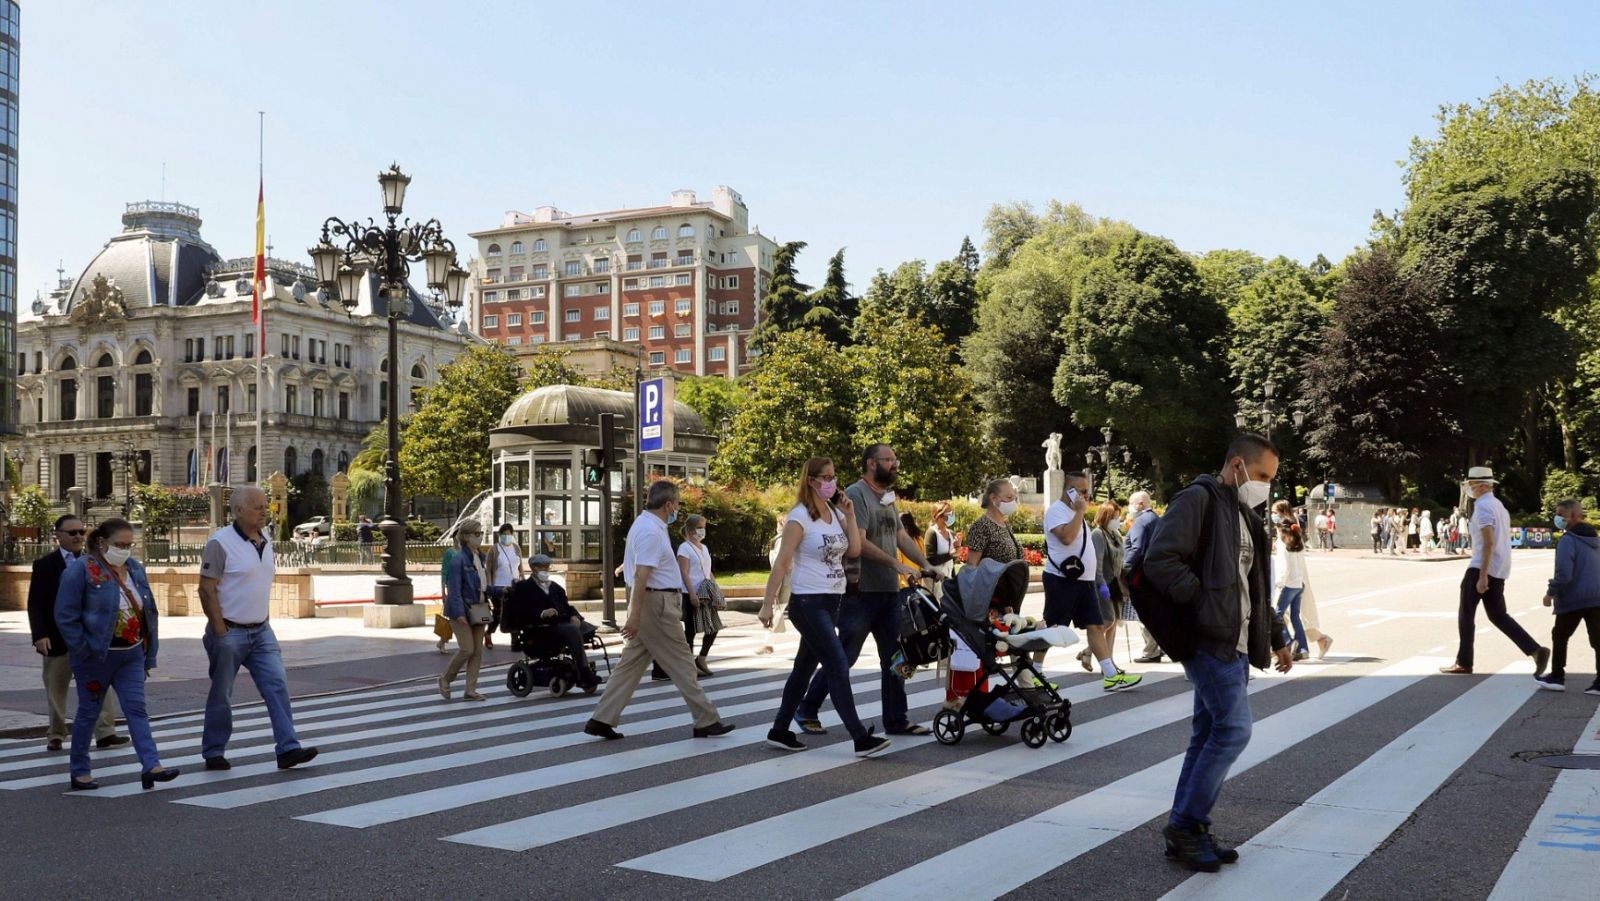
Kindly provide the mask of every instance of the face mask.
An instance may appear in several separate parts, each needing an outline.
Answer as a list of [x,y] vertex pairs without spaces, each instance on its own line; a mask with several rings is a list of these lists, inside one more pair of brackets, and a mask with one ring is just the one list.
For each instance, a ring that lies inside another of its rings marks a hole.
[[107,563],[113,566],[122,566],[128,562],[132,555],[131,549],[126,549],[113,546],[105,548],[104,557]]
[[706,534],[706,529],[698,529],[691,532],[692,537],[697,541],[704,541]]
[[668,517],[665,522],[670,525],[676,522],[678,518],[678,511],[674,510]]
[[1248,473],[1241,469],[1240,473],[1242,480],[1237,489],[1242,505],[1248,508],[1254,508],[1267,502],[1270,497],[1270,483],[1257,481],[1249,478]]
[[825,501],[830,501],[835,495],[837,488],[837,479],[829,480],[818,480],[817,491],[818,495]]
[[502,545],[511,546],[514,542],[514,536],[510,534],[505,534],[500,537],[500,542]]
[[897,499],[896,494],[892,491],[886,491],[879,499],[880,505],[885,506],[889,506],[895,503]]
[[953,513],[948,513],[943,518],[947,527],[950,527],[954,525],[956,518]]
[[534,573],[535,579],[542,585],[548,584],[550,580],[550,573],[546,571],[538,571]]
[[1020,503],[1016,500],[1001,502],[997,504],[997,508],[1004,517],[1009,517],[1015,513]]
[[1567,522],[1564,516],[1558,514],[1553,517],[1552,524],[1557,531],[1565,531],[1567,527]]

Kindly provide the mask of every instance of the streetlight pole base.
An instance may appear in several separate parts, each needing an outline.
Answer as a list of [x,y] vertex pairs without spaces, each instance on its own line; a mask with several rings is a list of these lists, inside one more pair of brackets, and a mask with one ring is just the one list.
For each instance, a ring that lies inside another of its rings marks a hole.
[[374,602],[380,605],[411,605],[414,597],[413,585],[406,572],[405,551],[405,525],[392,516],[386,516],[379,525],[379,529],[386,539],[383,561],[385,575],[377,580],[374,591]]
[[377,605],[409,605],[413,603],[414,595],[413,583],[409,579],[398,581],[383,577],[376,582],[374,600]]

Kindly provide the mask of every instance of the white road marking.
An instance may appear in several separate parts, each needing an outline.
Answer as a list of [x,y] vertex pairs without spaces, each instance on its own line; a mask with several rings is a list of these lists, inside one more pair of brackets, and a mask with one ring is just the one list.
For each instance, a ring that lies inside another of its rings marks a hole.
[[[1489,901],[1518,901],[1532,896],[1553,901],[1593,901],[1600,896],[1597,874],[1600,870],[1600,770],[1562,770],[1489,896]],[[1573,748],[1573,754],[1600,755],[1600,711],[1596,712]]]

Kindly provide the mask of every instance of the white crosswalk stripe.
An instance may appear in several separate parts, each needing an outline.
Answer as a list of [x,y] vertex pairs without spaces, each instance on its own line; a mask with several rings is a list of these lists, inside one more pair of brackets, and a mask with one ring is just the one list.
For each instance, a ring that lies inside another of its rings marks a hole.
[[[1194,701],[1177,665],[1148,667],[1143,688],[1105,693],[1097,673],[1057,677],[1078,715],[1070,740],[1027,749],[1013,731],[995,738],[972,726],[959,746],[942,748],[929,736],[893,736],[890,752],[875,762],[856,758],[831,709],[823,710],[831,735],[806,738],[806,753],[763,756],[762,745],[790,669],[797,636],[782,636],[776,655],[754,656],[763,635],[728,635],[718,644],[706,690],[736,732],[711,740],[689,737],[690,717],[672,684],[644,681],[620,725],[630,741],[606,742],[581,734],[597,698],[512,697],[502,688],[503,669],[485,670],[482,686],[491,699],[475,706],[441,700],[431,682],[391,685],[294,702],[301,740],[323,749],[313,764],[289,773],[277,772],[270,730],[260,704],[237,709],[227,772],[200,769],[198,713],[155,723],[163,761],[186,772],[149,795],[218,818],[250,812],[309,830],[330,825],[358,831],[404,827],[479,854],[559,854],[565,842],[605,856],[611,830],[628,837],[603,862],[639,877],[742,886],[763,869],[816,852],[862,860],[861,878],[849,882],[850,867],[833,867],[827,896],[996,898],[1040,883],[1099,847],[1163,822],[1183,756],[1177,731],[1190,717]],[[1322,787],[1242,840],[1240,866],[1163,885],[1169,899],[1275,894],[1296,897],[1330,896],[1489,742],[1513,724],[1534,691],[1524,663],[1492,676],[1434,682],[1432,692],[1418,688],[1444,660],[1425,655],[1390,663],[1348,653],[1288,673],[1257,675],[1248,692],[1270,698],[1231,780],[1296,748],[1356,728],[1380,709],[1393,721],[1400,696],[1434,699],[1406,712],[1363,757],[1328,775]],[[1001,825],[946,840],[882,865],[872,864],[870,848],[883,836],[989,814],[984,795],[1027,777],[1071,770],[1088,756],[1109,778],[1017,808]],[[1549,833],[1600,814],[1572,792],[1591,792],[1588,772],[1563,772],[1550,796],[1503,875],[1495,897],[1520,897],[1543,867],[1584,866],[1592,854],[1549,855]],[[0,791],[62,790],[66,758],[34,745],[0,746]],[[131,748],[94,754],[99,790],[69,796],[109,804],[144,792]],[[862,720],[882,722],[876,655],[869,644],[851,675]],[[906,686],[914,721],[929,722],[945,692],[931,673],[921,673]],[[1149,747],[1153,735],[1170,748],[1121,765],[1120,748]]]

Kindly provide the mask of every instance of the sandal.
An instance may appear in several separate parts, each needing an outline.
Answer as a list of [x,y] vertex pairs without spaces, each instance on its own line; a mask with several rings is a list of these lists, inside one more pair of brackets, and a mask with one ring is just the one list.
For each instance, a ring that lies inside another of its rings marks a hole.
[[911,724],[904,729],[892,734],[918,736],[931,734],[931,730],[928,728],[919,724]]
[[462,699],[468,701],[482,701],[486,700],[486,697],[475,692],[471,692],[463,694]]
[[827,734],[827,730],[823,727],[819,720],[813,719],[801,719],[796,718],[795,723],[803,733],[813,735],[823,735]]
[[449,683],[445,681],[444,677],[441,675],[437,681],[440,693],[443,699],[447,700],[451,700],[451,691]]

